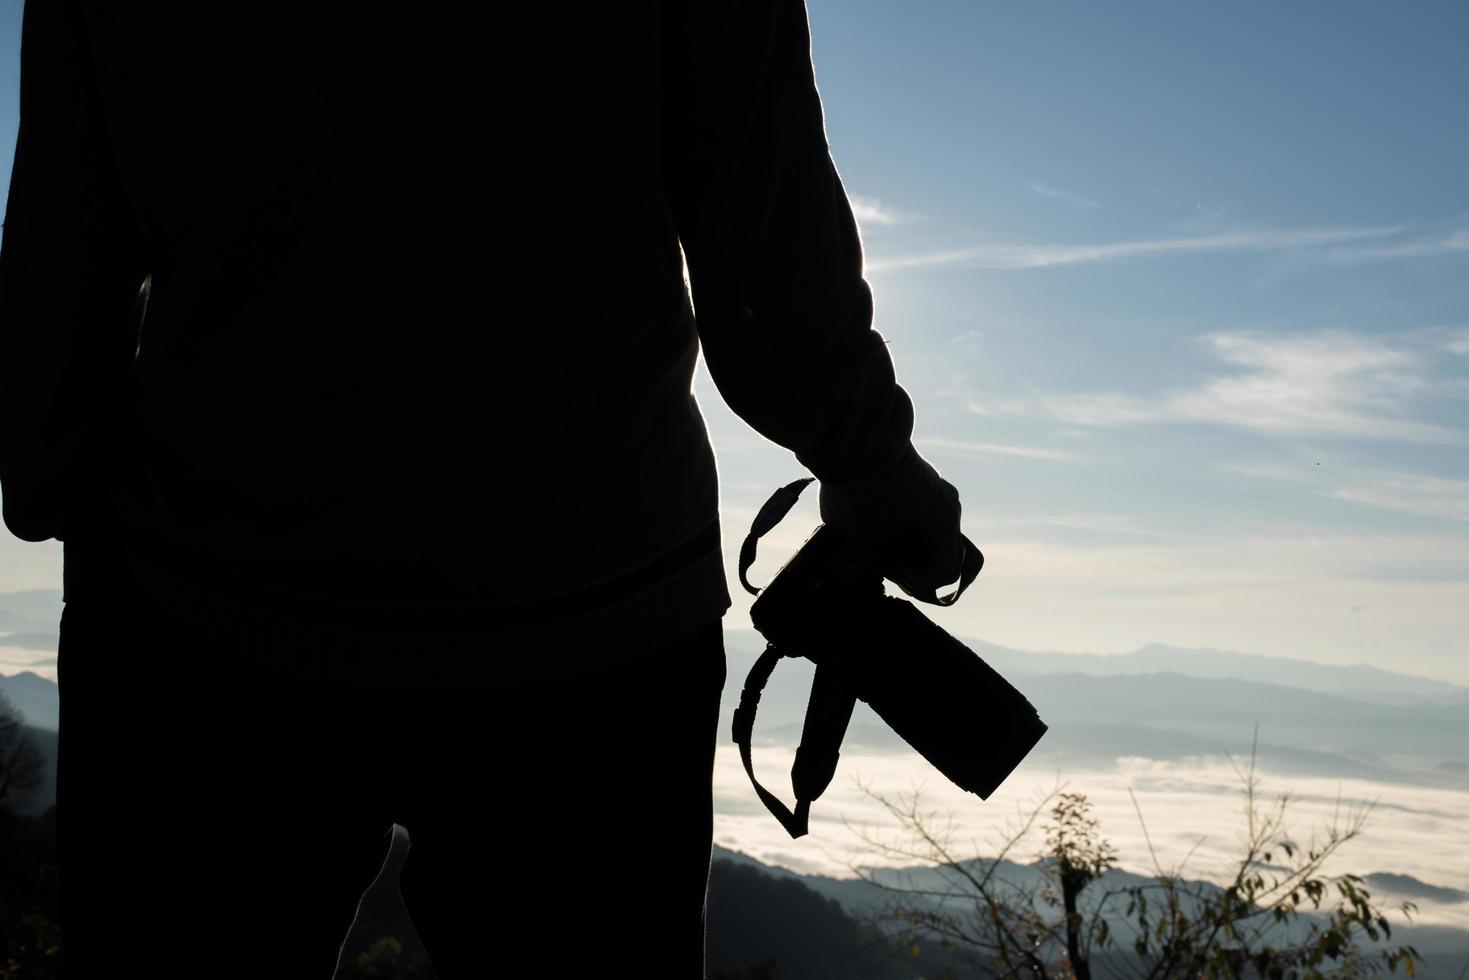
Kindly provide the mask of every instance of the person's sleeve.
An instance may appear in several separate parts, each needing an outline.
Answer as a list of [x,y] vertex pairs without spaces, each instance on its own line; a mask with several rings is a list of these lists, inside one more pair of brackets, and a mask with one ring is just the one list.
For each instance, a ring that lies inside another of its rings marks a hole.
[[94,519],[104,508],[108,467],[112,461],[136,344],[138,300],[146,265],[134,215],[125,204],[113,161],[78,4],[69,0],[31,0],[24,5],[20,57],[20,123],[0,245],[0,492],[5,526],[23,541],[64,540],[68,529]]
[[662,96],[662,157],[665,193],[684,251],[701,345],[711,377],[729,407],[758,432],[787,449],[820,480],[822,520],[864,537],[884,537],[919,516],[951,489],[913,447],[914,405],[896,379],[884,338],[872,328],[873,300],[864,272],[858,225],[830,154],[811,57],[808,20],[804,0],[721,2],[669,0],[664,9]]

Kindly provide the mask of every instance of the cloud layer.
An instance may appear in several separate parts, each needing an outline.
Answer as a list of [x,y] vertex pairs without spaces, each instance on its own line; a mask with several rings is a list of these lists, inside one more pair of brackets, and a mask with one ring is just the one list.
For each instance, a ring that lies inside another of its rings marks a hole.
[[1310,248],[1395,235],[1405,230],[1403,226],[1350,228],[1310,228],[1250,231],[1198,236],[1136,240],[1096,244],[993,244],[904,256],[874,259],[866,264],[866,272],[876,272],[945,266],[960,266],[1004,270],[1028,269],[1100,263],[1130,258],[1189,253],[1277,251]]
[[1463,370],[1442,357],[1463,339],[1428,341],[1428,334],[1387,339],[1345,331],[1275,334],[1252,331],[1225,331],[1198,338],[1215,360],[1234,370],[1209,376],[1196,386],[1143,395],[1117,391],[1072,392],[965,399],[970,411],[982,415],[1024,415],[1084,426],[1116,426],[1140,423],[1190,422],[1241,428],[1273,436],[1325,436],[1460,445],[1469,443],[1468,431],[1419,418],[1425,403],[1438,396],[1457,397],[1464,379],[1443,375],[1442,368]]
[[1027,186],[1035,193],[1048,199],[1058,201],[1085,210],[1096,210],[1101,206],[1095,201],[1083,195],[1058,188],[1041,181],[1035,180],[1029,182]]
[[[896,867],[919,862],[884,857],[862,841],[862,835],[897,846],[914,846],[888,811],[857,787],[857,779],[890,800],[921,787],[921,808],[930,827],[951,832],[955,858],[993,855],[1007,828],[1062,778],[1067,790],[1088,795],[1104,836],[1120,849],[1120,866],[1144,874],[1151,874],[1150,846],[1165,869],[1183,865],[1189,877],[1221,881],[1232,867],[1244,822],[1242,784],[1233,766],[1223,757],[1169,762],[1139,758],[1119,758],[1111,770],[1048,772],[1039,765],[1023,765],[984,803],[952,786],[920,757],[910,754],[879,755],[843,754],[837,778],[812,809],[812,834],[794,842],[757,800],[733,746],[718,747],[715,774],[715,841],[770,863],[805,872],[852,878],[851,866]],[[1291,791],[1288,825],[1302,841],[1332,820],[1340,799],[1343,817],[1354,801],[1383,800],[1369,817],[1361,837],[1349,843],[1327,866],[1330,873],[1404,872],[1430,884],[1459,887],[1469,878],[1469,827],[1459,816],[1469,810],[1469,795],[1460,790],[1320,778],[1270,778],[1268,760],[1263,761],[1262,807],[1267,809],[1281,791]],[[1469,903],[1443,904],[1422,901],[1414,922],[1469,928]],[[757,772],[768,785],[771,775],[790,771],[792,750],[761,745]],[[1020,861],[1032,861],[1045,842],[1035,830],[1014,855]],[[1395,925],[1405,921],[1399,912],[1390,917]],[[1132,803],[1135,794],[1143,820]]]
[[849,194],[849,202],[855,217],[861,225],[895,225],[911,220],[911,216],[892,208],[884,206],[879,199]]

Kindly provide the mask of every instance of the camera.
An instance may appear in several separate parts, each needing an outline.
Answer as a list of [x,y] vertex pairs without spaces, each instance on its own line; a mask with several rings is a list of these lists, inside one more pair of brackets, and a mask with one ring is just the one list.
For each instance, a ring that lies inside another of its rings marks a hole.
[[[756,541],[784,517],[811,477],[780,488],[757,516],[740,554],[740,580],[757,597],[749,615],[768,645],[747,678],[732,728],[745,768],[761,800],[794,838],[806,834],[810,804],[829,786],[856,699],[865,702],[896,733],[957,786],[986,800],[1037,744],[1048,728],[1025,696],[970,649],[925,616],[912,602],[886,594],[874,549],[822,524],[763,590],[750,585],[745,575],[755,556]],[[792,775],[797,808],[790,810],[754,778],[749,747],[760,694],[781,657],[805,657],[817,665]],[[983,555],[964,537],[964,570],[956,592],[934,602],[945,606],[955,601],[982,568]]]

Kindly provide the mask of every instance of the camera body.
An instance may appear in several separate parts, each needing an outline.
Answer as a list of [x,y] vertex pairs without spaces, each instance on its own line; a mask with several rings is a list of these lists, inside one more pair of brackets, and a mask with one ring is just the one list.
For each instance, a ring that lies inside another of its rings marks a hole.
[[[822,524],[759,594],[751,609],[752,622],[781,656],[805,656],[818,666],[793,777],[798,801],[809,804],[829,783],[854,698],[867,703],[894,731],[956,785],[987,800],[1048,730],[1027,698],[971,650],[921,613],[914,604],[885,593],[874,550]],[[973,565],[963,584],[971,580],[983,558],[966,538]],[[735,739],[739,741],[741,719],[737,713]],[[753,721],[753,706],[743,721]]]

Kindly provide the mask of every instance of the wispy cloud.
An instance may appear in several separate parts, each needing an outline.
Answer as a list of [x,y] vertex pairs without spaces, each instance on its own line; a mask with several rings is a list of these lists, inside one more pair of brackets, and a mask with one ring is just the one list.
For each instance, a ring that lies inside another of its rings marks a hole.
[[1036,529],[1075,532],[1093,539],[1099,536],[1112,540],[1136,541],[1143,539],[1186,543],[1189,536],[1168,528],[1146,515],[1099,512],[1043,512],[1034,514],[1022,514],[995,519],[991,523],[993,527],[1004,529],[1000,533],[1012,536],[1023,535],[1035,540],[1040,540],[1034,533]]
[[1108,426],[1157,420],[1160,416],[1159,408],[1145,399],[1120,392],[1091,392],[1047,395],[1040,400],[1045,414],[1057,420],[1079,425]]
[[981,415],[1027,415],[1087,426],[1113,426],[1149,422],[1197,422],[1248,429],[1268,435],[1324,435],[1451,444],[1469,444],[1469,431],[1428,422],[1413,417],[1423,399],[1452,392],[1453,381],[1443,382],[1433,377],[1433,354],[1442,359],[1442,340],[1428,345],[1406,337],[1390,342],[1347,331],[1324,331],[1311,334],[1272,335],[1255,332],[1218,332],[1200,338],[1218,359],[1240,371],[1208,378],[1197,387],[1144,396],[1115,391],[1060,393],[967,400],[970,410]]
[[1223,361],[1245,369],[1243,373],[1210,379],[1198,390],[1171,395],[1164,404],[1169,414],[1193,419],[1278,433],[1315,433],[1436,442],[1465,442],[1465,433],[1406,417],[1411,395],[1425,384],[1423,354],[1419,351],[1346,332],[1328,332],[1314,335],[1281,337],[1248,333],[1219,333],[1206,338]]
[[1469,481],[1450,479],[1407,473],[1379,476],[1367,483],[1340,487],[1329,494],[1335,498],[1398,511],[1451,520],[1469,522]]
[[1397,512],[1452,521],[1469,522],[1469,480],[1455,479],[1408,471],[1384,471],[1342,466],[1333,462],[1326,467],[1290,466],[1279,464],[1218,464],[1220,468],[1249,476],[1307,487],[1317,495]]
[[1438,236],[1411,241],[1373,246],[1359,246],[1333,250],[1331,258],[1343,261],[1376,261],[1403,258],[1416,258],[1451,255],[1469,256],[1469,229],[1460,229],[1447,236]]
[[[1117,392],[1077,392],[1029,395],[987,394],[981,397],[966,395],[964,401],[969,411],[980,416],[1003,416],[1012,415],[1047,418],[1083,426],[1102,427],[1161,420],[1162,416],[1156,403],[1140,396]],[[1080,437],[1078,433],[1072,433],[1072,438]]]
[[1080,459],[1076,454],[1065,451],[1033,446],[985,443],[937,437],[914,440],[916,448],[927,452],[955,454],[969,456],[989,456],[998,455],[1061,462],[1072,462]]
[[1097,202],[1083,195],[1060,189],[1046,183],[1032,180],[1028,184],[1029,188],[1040,196],[1086,210],[1094,210],[1100,207]]
[[854,215],[860,224],[869,225],[895,225],[911,220],[911,215],[883,205],[879,199],[849,194],[849,201]]
[[1404,231],[1401,226],[1364,228],[1310,228],[1241,232],[1200,236],[1138,240],[1086,245],[1053,244],[1045,245],[1000,244],[978,246],[916,255],[876,259],[867,263],[866,271],[872,272],[954,265],[1006,270],[1091,264],[1138,257],[1188,253],[1244,251],[1275,251],[1318,247],[1344,242],[1390,236]]
[[1461,331],[1446,342],[1445,349],[1457,355],[1469,355],[1469,330]]

